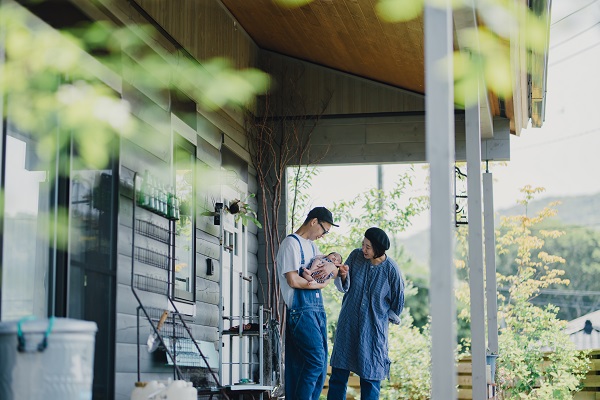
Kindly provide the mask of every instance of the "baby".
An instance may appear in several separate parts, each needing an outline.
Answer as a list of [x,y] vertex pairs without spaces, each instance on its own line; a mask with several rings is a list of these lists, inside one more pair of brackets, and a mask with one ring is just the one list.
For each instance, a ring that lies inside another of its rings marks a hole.
[[308,282],[309,285],[313,285],[315,282],[319,283],[323,283],[327,280],[333,277],[333,272],[323,279],[316,279],[312,276],[317,272],[311,272],[310,270],[314,267],[319,267],[325,264],[325,263],[342,264],[342,256],[336,252],[332,252],[327,255],[318,255],[313,258],[308,264],[308,268],[303,268],[301,274]]

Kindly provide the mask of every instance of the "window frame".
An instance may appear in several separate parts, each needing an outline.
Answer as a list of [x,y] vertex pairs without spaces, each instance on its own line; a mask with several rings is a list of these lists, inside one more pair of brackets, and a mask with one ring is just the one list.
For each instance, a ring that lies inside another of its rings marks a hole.
[[196,242],[195,238],[197,218],[196,217],[196,167],[197,163],[196,150],[196,145],[190,141],[181,133],[174,128],[173,133],[172,160],[172,170],[173,192],[177,195],[177,167],[176,163],[177,159],[176,154],[177,149],[189,152],[192,167],[191,202],[190,200],[191,231],[191,242],[190,259],[191,275],[190,290],[188,291],[177,289],[175,284],[177,275],[175,268],[178,260],[177,236],[177,226],[179,220],[173,221],[173,238],[171,272],[171,295],[174,301],[183,302],[192,304],[196,302],[196,274],[197,270],[196,253]]

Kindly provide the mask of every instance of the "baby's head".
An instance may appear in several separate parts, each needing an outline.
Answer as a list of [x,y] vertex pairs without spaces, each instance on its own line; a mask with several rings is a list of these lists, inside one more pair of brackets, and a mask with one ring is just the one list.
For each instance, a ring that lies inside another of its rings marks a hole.
[[338,264],[342,264],[342,257],[339,253],[335,252],[331,252],[325,257],[328,259],[332,262]]

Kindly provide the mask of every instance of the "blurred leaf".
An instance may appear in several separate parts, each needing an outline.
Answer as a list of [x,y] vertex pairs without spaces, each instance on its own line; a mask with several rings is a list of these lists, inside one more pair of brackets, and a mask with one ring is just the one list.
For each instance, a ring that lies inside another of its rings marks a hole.
[[272,0],[274,3],[283,7],[290,8],[295,8],[303,6],[310,3],[314,1],[315,0]]
[[546,15],[540,17],[533,15],[533,12],[528,14],[527,24],[525,28],[525,35],[526,45],[532,50],[536,52],[543,52],[548,44],[548,38],[547,27],[545,21]]
[[487,58],[484,67],[484,72],[485,80],[489,89],[496,93],[500,97],[506,99],[512,97],[512,91],[513,77],[508,54],[499,54]]
[[376,10],[379,17],[386,22],[402,22],[409,21],[416,18],[422,14],[424,5],[424,0],[379,0],[376,5]]

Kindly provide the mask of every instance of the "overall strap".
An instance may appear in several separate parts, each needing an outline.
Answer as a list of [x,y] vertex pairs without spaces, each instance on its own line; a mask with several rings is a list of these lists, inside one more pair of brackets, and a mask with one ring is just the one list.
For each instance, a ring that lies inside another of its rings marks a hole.
[[[305,263],[304,253],[303,250],[302,245],[298,237],[294,234],[291,234],[287,236],[289,237],[293,237],[298,243],[300,248],[301,258],[301,263],[300,267],[302,267]],[[313,253],[314,251],[314,246],[313,248]]]

